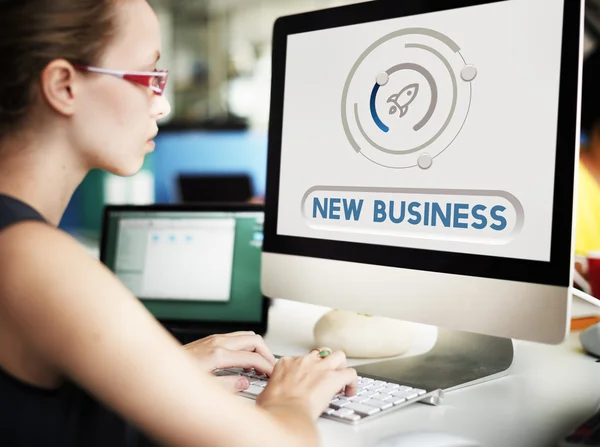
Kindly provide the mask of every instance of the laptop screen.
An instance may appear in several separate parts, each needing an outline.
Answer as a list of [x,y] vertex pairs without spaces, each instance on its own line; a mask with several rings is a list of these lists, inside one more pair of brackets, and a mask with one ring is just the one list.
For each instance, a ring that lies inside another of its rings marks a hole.
[[263,309],[263,299],[260,287],[260,273],[264,215],[262,211],[213,211],[128,209],[124,210],[110,210],[106,217],[102,258],[104,262],[158,320],[168,320],[220,322],[260,322]]

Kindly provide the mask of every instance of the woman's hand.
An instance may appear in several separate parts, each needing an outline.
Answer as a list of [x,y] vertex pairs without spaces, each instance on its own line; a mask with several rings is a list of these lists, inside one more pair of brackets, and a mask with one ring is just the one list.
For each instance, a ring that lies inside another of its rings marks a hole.
[[[260,373],[271,375],[275,362],[275,358],[265,343],[262,337],[252,332],[243,331],[226,334],[209,336],[188,344],[184,348],[193,354],[211,372],[217,369],[234,368],[254,369]],[[236,391],[247,389],[250,383],[246,377],[232,376],[224,376],[219,379],[227,387]]]
[[357,374],[355,370],[347,367],[345,354],[339,350],[323,358],[319,354],[319,350],[315,349],[303,357],[287,358],[281,358],[275,367],[267,385],[262,393],[258,395],[257,404],[268,409],[291,403],[301,403],[309,412],[312,418],[316,420],[327,406],[335,394],[343,392],[348,396],[356,395],[357,385]]

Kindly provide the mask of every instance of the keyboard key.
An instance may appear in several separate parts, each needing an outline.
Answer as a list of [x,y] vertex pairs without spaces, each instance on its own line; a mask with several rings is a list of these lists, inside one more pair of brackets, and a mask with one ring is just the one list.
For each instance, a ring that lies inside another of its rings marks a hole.
[[377,392],[373,391],[365,391],[365,392],[360,394],[361,396],[366,397],[371,397],[378,394]]
[[405,398],[393,397],[391,401],[393,405],[398,405],[403,403],[407,401],[407,399]]
[[353,402],[360,403],[362,403],[370,399],[370,397],[366,396],[353,396],[353,398],[348,399]]
[[261,393],[264,389],[264,388],[252,384],[243,392],[256,396]]
[[363,404],[371,406],[378,408],[382,410],[393,407],[393,403],[388,401],[384,401],[376,399],[370,399],[370,400],[363,402]]
[[359,421],[361,418],[361,416],[355,413],[351,414],[345,415],[344,414],[343,419],[347,419],[352,421],[355,422]]
[[391,393],[392,396],[398,398],[403,398],[407,400],[413,399],[414,398],[418,396],[419,394],[416,390],[410,389],[411,390],[399,391]]
[[398,390],[399,389],[399,385],[396,385],[388,384],[388,386],[381,390],[379,392],[383,394],[389,394]]
[[342,418],[354,414],[354,411],[346,408],[342,408],[342,409],[335,411],[330,415],[335,416]]
[[379,412],[380,410],[381,409],[377,408],[367,405],[359,403],[353,402],[352,402],[343,409],[350,409],[362,416],[368,416]]
[[225,376],[236,375],[240,375],[240,373],[234,371],[226,370],[217,370],[219,371],[215,371],[214,374],[216,376]]
[[346,399],[336,399],[329,403],[330,408],[339,409],[343,408],[347,406],[352,402]]

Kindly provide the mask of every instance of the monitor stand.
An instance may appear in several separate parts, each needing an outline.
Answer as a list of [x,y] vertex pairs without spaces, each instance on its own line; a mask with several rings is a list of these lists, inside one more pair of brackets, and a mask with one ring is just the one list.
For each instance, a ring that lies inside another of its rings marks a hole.
[[509,339],[452,330],[442,328],[438,328],[437,340],[434,346],[426,353],[410,357],[402,357],[360,365],[355,367],[359,375],[368,376],[374,376],[383,380],[406,384],[419,388],[430,390],[441,389],[445,392],[487,381],[506,375],[513,361],[513,340]]

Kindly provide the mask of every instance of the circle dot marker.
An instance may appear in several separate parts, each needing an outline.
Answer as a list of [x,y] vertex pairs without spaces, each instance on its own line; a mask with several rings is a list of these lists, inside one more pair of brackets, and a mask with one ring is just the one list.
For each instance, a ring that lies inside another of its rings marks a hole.
[[381,87],[382,86],[386,85],[389,80],[389,76],[386,72],[382,72],[377,75],[376,79],[377,85],[378,83]]
[[425,153],[418,158],[418,166],[422,169],[429,169],[432,165],[433,161],[432,157],[429,154]]
[[466,65],[461,71],[461,77],[464,81],[469,82],[470,82],[476,78],[477,74],[477,68],[473,65]]

